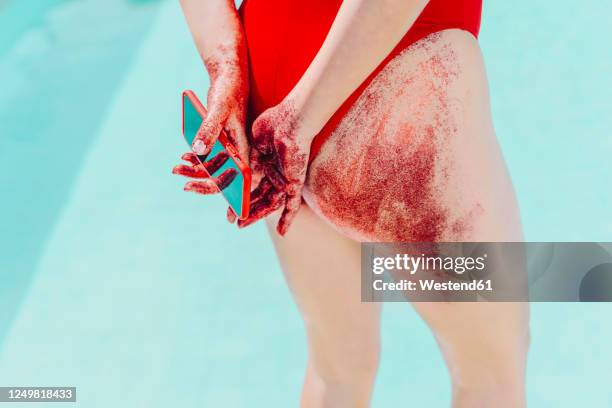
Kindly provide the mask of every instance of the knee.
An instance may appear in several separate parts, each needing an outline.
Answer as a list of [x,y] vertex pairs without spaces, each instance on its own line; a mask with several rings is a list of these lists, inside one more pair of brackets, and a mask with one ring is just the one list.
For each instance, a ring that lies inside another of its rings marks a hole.
[[452,381],[453,407],[487,408],[493,406],[501,408],[520,408],[525,406],[525,368],[523,362],[512,361],[513,357],[508,355],[505,359],[486,364],[471,364],[458,370],[451,374]]
[[333,334],[328,331],[324,332],[311,326],[308,331],[309,355],[309,369],[320,381],[328,386],[340,386],[344,387],[365,386],[373,382],[379,365],[380,347],[380,339],[377,331],[369,327],[363,328],[363,333],[358,330],[350,335],[338,333]]
[[370,352],[365,355],[357,356],[346,356],[342,358],[328,358],[324,359],[320,356],[311,356],[305,383],[303,400],[309,402],[302,406],[323,407],[355,407],[364,408],[369,406],[378,364],[378,355]]
[[379,353],[378,349],[372,347],[358,352],[349,348],[332,355],[313,353],[310,358],[313,372],[320,381],[328,387],[332,388],[336,387],[347,388],[367,388],[371,387],[374,381],[379,364]]
[[365,306],[361,304],[346,309],[343,305],[337,305],[336,309],[315,318],[309,318],[306,312],[304,320],[307,337],[310,370],[325,383],[336,384],[346,384],[361,383],[373,381],[378,368],[380,356],[380,332],[379,317],[380,309],[371,305]]
[[498,343],[478,344],[468,350],[465,350],[447,358],[453,385],[453,389],[466,393],[474,392],[485,393],[489,392],[493,395],[521,394],[524,388],[527,357],[531,340],[530,334],[528,330],[523,334],[518,335],[510,341],[502,341]]

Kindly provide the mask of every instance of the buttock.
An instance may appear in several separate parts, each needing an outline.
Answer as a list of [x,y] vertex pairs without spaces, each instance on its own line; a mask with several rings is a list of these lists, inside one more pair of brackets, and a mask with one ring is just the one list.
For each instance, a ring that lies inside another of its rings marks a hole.
[[478,234],[484,219],[503,210],[497,201],[496,195],[513,194],[496,141],[490,118],[485,72],[477,42],[471,34],[461,30],[446,30],[428,36],[413,44],[389,61],[337,121],[329,126],[327,139],[310,165],[304,193],[305,201],[315,212],[343,234],[360,241],[445,241],[468,240]]

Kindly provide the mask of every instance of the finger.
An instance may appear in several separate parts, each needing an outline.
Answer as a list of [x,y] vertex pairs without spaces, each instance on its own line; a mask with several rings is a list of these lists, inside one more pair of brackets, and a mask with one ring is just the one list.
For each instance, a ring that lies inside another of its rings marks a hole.
[[263,178],[258,185],[251,193],[251,202],[254,203],[259,200],[268,193],[269,190],[274,187],[272,185],[267,178]]
[[211,148],[218,138],[224,124],[224,118],[217,112],[210,111],[209,113],[202,123],[193,141],[192,146],[193,152],[199,155],[205,155],[209,153]]
[[257,185],[259,185],[264,178],[264,174],[262,172],[252,171],[251,180],[251,184],[252,186]]
[[226,217],[229,223],[233,224],[236,220],[237,219],[237,215],[234,212],[231,207],[228,207]]
[[301,204],[301,194],[290,195],[292,196],[287,195],[286,204],[278,224],[277,225],[277,231],[281,236],[285,235],[289,227],[295,218],[297,214]]
[[226,125],[228,131],[228,135],[236,148],[242,161],[248,166],[250,161],[249,158],[249,154],[250,148],[248,143],[245,129],[244,122],[234,116]]
[[261,163],[260,158],[261,154],[258,150],[253,148],[254,149],[250,149],[249,156],[250,166],[254,172],[255,171],[258,170],[259,167],[261,167]]
[[267,216],[282,207],[285,202],[285,193],[270,189],[262,198],[254,203],[251,208],[250,213],[248,218],[244,220],[238,220],[237,224],[239,228],[243,228]]
[[254,149],[250,149],[250,156],[249,166],[252,171],[252,185],[254,186],[258,185],[264,176],[264,165],[260,162],[259,157],[261,153],[257,150],[253,148]]
[[181,157],[181,159],[193,165],[198,165],[202,163],[198,160],[198,159],[197,155],[191,152],[190,152],[183,154]]
[[194,166],[182,165],[178,165],[173,168],[172,173],[174,174],[181,175],[186,177],[193,178],[203,179],[209,177],[209,173],[205,171],[202,165]]
[[211,159],[203,163],[204,169],[211,174],[215,173],[222,165],[226,163],[229,158],[228,152],[221,151]]
[[215,178],[211,179],[212,180],[213,180],[220,190],[224,190],[226,188],[231,184],[236,177],[238,173],[235,169],[231,168],[227,168],[222,174]]
[[286,183],[285,179],[274,165],[266,165],[264,168],[264,173],[274,187],[276,189],[280,191],[285,190]]
[[[203,156],[197,155],[193,153],[185,153],[181,158],[196,167],[202,167],[211,174],[215,172],[229,159],[229,155],[225,151],[221,151],[215,156],[211,159],[207,161],[204,159],[208,156]],[[199,178],[197,176],[188,176],[192,177]],[[178,174],[186,175],[182,173],[174,173]],[[175,169],[176,169],[180,166],[176,166]]]
[[197,182],[193,181],[186,183],[184,190],[185,191],[193,192],[204,195],[214,194],[219,192],[219,189],[215,183],[210,179],[205,179],[207,180]]

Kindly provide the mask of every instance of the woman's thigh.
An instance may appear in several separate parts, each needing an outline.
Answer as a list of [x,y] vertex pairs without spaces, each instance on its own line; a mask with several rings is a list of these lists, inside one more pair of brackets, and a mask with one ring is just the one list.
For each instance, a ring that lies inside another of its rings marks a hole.
[[360,96],[335,128],[310,166],[304,196],[307,203],[319,216],[341,233],[358,241],[513,241],[522,239],[519,216],[512,185],[497,143],[491,119],[485,70],[477,41],[467,31],[447,30],[429,36],[409,47],[388,63]]
[[279,213],[267,218],[268,226],[288,285],[303,317],[308,337],[311,364],[319,375],[327,381],[368,383],[372,381],[378,362],[380,304],[361,302],[360,267],[360,244],[342,235],[330,227],[306,206],[302,206],[291,227],[283,238],[274,232]]
[[[521,225],[513,188],[492,127],[485,70],[478,44],[470,34],[459,30],[447,30],[430,36],[414,44],[390,62],[370,84],[335,128],[310,167],[305,192],[305,199],[311,209],[337,231],[357,241],[389,242],[498,241],[523,241]],[[489,364],[494,371],[518,378],[524,367],[528,335],[528,306],[523,304],[414,303],[416,309],[433,330],[454,373],[470,371],[465,376],[478,376],[473,370],[490,373],[482,368]]]

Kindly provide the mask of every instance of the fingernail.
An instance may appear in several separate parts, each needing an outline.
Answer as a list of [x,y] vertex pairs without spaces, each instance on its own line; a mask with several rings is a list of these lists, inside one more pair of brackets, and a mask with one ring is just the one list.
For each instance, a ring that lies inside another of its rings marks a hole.
[[195,154],[200,155],[204,155],[206,151],[207,146],[206,145],[202,140],[199,139],[195,141],[192,147],[193,150]]

